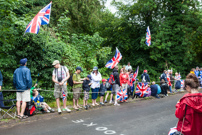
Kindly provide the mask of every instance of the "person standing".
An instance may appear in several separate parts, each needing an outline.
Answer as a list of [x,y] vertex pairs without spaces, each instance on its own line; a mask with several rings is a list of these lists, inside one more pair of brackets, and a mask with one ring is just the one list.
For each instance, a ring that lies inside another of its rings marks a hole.
[[1,91],[3,83],[3,77],[1,71],[0,72],[0,91]]
[[76,70],[76,71],[73,75],[73,84],[74,82],[73,89],[73,107],[76,111],[77,110],[80,108],[83,108],[79,106],[78,101],[79,103],[80,93],[82,92],[82,88],[83,80],[85,79],[81,79],[80,74],[83,70],[82,69],[81,67],[77,67]]
[[92,91],[92,106],[98,105],[100,104],[96,103],[96,99],[97,99],[100,87],[100,81],[102,80],[102,76],[101,75],[99,71],[98,73],[98,67],[94,67],[93,70],[92,74],[91,72],[92,83],[91,87]]
[[194,72],[197,78],[199,77],[199,72],[200,74],[199,67],[196,67],[196,70]]
[[167,84],[168,81],[167,80],[167,74],[166,76],[167,72],[165,69],[164,71],[161,75],[160,77],[160,81],[164,80]]
[[142,82],[150,82],[150,78],[148,74],[147,75],[147,70],[144,70],[144,72],[141,76]]
[[128,64],[125,68],[128,73],[128,69],[131,69],[132,71],[132,65],[131,67],[130,62],[128,62]]
[[121,105],[117,103],[117,91],[120,90],[120,82],[118,70],[118,66],[114,66],[116,67],[113,69],[113,75],[115,82],[112,86],[112,90],[111,94],[110,101],[109,103],[113,103],[112,102],[113,95],[115,95],[115,101],[114,105],[120,106]]
[[61,112],[60,103],[60,98],[63,98],[63,111],[71,112],[71,110],[66,107],[66,103],[67,99],[66,101],[67,93],[67,80],[69,79],[70,75],[69,76],[69,71],[66,66],[62,66],[58,60],[56,60],[51,64],[56,68],[53,70],[52,77],[52,81],[55,83],[54,88],[54,95],[56,99],[57,109],[58,107],[58,113],[61,114],[62,110]]
[[[24,58],[20,60],[20,64],[21,66],[14,71],[13,78],[13,84],[17,91],[16,94],[17,103],[16,101],[17,113],[17,117],[21,119],[24,119],[28,117],[29,116],[25,116],[24,113],[26,106],[26,102],[30,102],[30,89],[32,86],[32,81],[31,74],[30,70],[26,67],[27,63],[27,58]],[[22,105],[21,103],[22,101]]]
[[120,83],[122,91],[123,89],[127,89],[129,79],[129,75],[126,71],[124,68],[123,73],[121,73],[119,79],[120,77]]
[[202,112],[202,93],[201,93],[198,91],[199,83],[198,79],[194,74],[190,73],[186,76],[185,83],[185,88],[188,93],[186,94],[178,101],[176,105],[176,109],[175,114],[178,119],[177,128],[177,132],[180,132],[185,135],[202,135]]

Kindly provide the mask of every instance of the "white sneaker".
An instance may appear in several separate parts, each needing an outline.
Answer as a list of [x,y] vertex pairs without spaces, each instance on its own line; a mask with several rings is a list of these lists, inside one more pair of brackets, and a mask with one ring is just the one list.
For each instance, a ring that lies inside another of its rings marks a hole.
[[71,112],[71,110],[66,107],[66,108],[63,109],[63,111]]
[[58,113],[61,114],[61,110],[62,109],[58,108]]
[[112,104],[112,101],[108,102],[111,104]]
[[120,104],[116,103],[115,102],[114,106],[120,106]]

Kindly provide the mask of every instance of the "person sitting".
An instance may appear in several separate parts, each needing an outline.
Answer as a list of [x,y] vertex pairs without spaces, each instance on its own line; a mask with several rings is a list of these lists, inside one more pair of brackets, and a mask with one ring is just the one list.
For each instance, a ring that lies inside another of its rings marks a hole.
[[43,98],[35,88],[32,92],[32,98],[31,98],[33,101],[37,109],[38,108],[42,108],[43,112],[47,112],[47,113],[51,112],[51,113],[55,112],[54,109],[51,108],[47,103],[43,101]]
[[176,109],[175,114],[179,121],[178,120],[177,127],[177,131],[175,132],[180,132],[185,135],[202,135],[202,97],[202,93],[199,93],[198,89],[199,85],[199,83],[198,79],[195,74],[190,73],[186,76],[185,83],[185,88],[188,93],[186,94],[178,101],[176,105]]
[[150,85],[151,91],[151,96],[153,96],[157,98],[160,98],[157,93],[158,89],[157,85],[155,85],[155,81],[153,81],[151,87]]

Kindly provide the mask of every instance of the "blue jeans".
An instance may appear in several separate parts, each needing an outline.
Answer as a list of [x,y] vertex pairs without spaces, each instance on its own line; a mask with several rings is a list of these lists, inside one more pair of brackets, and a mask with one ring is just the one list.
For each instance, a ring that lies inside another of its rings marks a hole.
[[170,85],[169,88],[170,92],[172,92],[172,87]]
[[99,90],[101,88],[94,88],[96,89],[92,89],[92,99],[97,99]]

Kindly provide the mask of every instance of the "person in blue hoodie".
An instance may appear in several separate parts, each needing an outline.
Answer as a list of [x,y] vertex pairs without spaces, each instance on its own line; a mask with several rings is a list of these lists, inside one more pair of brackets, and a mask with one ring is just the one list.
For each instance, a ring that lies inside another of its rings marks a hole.
[[[26,106],[26,102],[30,102],[30,90],[32,87],[32,81],[31,74],[30,70],[26,67],[27,63],[27,58],[24,58],[20,60],[20,62],[21,66],[14,71],[13,78],[13,84],[17,91],[16,94],[17,103],[16,101],[17,111],[17,117],[21,119],[24,119],[28,117],[29,116],[25,116],[24,113]],[[21,103],[22,100],[22,105]],[[20,110],[21,108],[21,112]]]
[[3,77],[1,71],[0,72],[0,91],[1,91],[3,83]]

